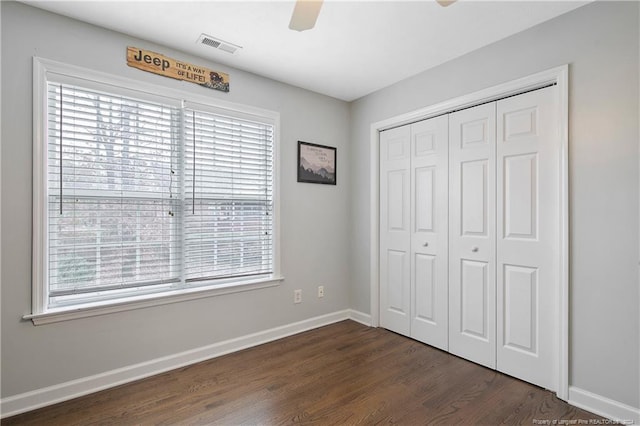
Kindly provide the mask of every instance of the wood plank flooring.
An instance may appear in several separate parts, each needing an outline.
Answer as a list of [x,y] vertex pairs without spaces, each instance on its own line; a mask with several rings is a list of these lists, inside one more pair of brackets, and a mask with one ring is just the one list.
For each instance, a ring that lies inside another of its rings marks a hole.
[[404,425],[435,424],[533,424],[534,420],[585,420],[601,418],[560,401],[550,392],[385,330],[367,327],[352,321],[345,321],[235,353],[3,420],[2,425],[83,425],[102,424],[125,425],[201,425],[206,424],[227,425],[250,424],[275,425],[299,423],[320,425],[393,423]]

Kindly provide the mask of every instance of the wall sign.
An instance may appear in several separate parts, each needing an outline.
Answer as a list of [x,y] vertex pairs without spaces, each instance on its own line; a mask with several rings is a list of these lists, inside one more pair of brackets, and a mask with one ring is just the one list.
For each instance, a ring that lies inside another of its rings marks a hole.
[[212,89],[229,92],[229,74],[211,70],[207,68],[176,60],[154,52],[129,46],[127,49],[127,65],[141,70],[180,80],[191,82]]

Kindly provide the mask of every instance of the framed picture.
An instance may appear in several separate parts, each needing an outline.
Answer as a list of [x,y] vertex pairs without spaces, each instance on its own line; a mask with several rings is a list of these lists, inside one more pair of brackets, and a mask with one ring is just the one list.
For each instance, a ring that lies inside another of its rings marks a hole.
[[300,141],[298,141],[298,172],[297,181],[302,182],[323,184],[336,185],[336,148]]

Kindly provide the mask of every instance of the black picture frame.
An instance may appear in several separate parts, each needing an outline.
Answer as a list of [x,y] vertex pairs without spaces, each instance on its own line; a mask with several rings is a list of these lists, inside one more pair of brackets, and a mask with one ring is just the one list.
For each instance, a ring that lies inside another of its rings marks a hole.
[[297,182],[333,185],[337,185],[337,148],[329,146],[321,145],[302,141],[298,141],[298,159],[297,163],[298,167],[297,178]]

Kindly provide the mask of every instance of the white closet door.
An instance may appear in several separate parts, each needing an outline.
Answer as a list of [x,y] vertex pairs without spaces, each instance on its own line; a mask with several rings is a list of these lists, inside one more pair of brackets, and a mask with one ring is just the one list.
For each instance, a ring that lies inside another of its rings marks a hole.
[[404,335],[410,336],[410,186],[411,182],[410,171],[410,125],[380,132],[380,322],[382,327]]
[[411,289],[411,337],[415,339],[444,350],[448,350],[448,174],[448,116],[444,115],[411,125]]
[[496,362],[496,351],[495,258],[495,103],[490,103],[450,114],[450,195],[449,286],[449,352],[494,369]]
[[559,128],[556,98],[558,89],[554,86],[499,101],[497,105],[498,136],[497,141],[497,186],[498,190],[497,245],[497,303],[498,307],[497,330],[497,366],[498,370],[551,390],[557,390],[554,351],[556,347],[556,304],[559,281],[558,247],[559,223]]

